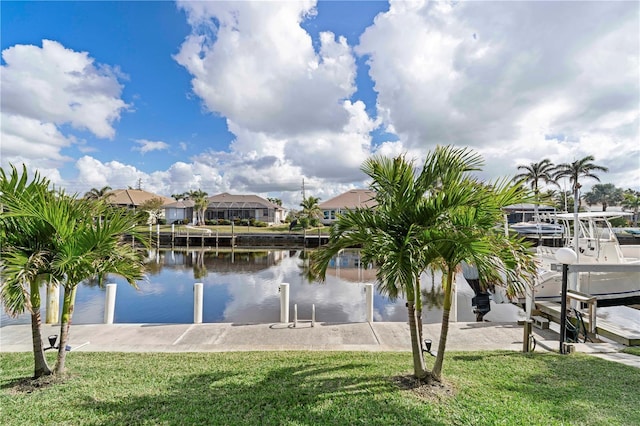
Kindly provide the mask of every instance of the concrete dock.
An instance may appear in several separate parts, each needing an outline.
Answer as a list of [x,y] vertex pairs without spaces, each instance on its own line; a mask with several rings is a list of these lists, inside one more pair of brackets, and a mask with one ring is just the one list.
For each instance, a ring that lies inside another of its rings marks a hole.
[[[312,328],[310,323],[299,323],[297,328],[290,324],[243,324],[221,323],[187,324],[111,324],[71,325],[69,345],[72,351],[114,352],[200,352],[297,350],[320,351],[410,351],[409,324],[396,322],[374,322],[370,323],[316,323]],[[509,350],[522,352],[524,332],[522,326],[515,323],[463,323],[450,323],[447,345],[449,351]],[[7,326],[0,328],[0,352],[24,352],[32,350],[30,324]],[[575,345],[576,351],[593,354],[600,357],[640,368],[640,357],[617,352],[624,346],[614,343],[585,343]],[[550,329],[543,330],[534,328],[533,334],[537,342],[535,352],[558,351],[558,333]],[[424,324],[423,333],[425,338],[433,341],[432,352],[436,353],[441,324]],[[46,345],[47,336],[59,333],[59,325],[43,325],[43,339]]]
[[[205,323],[201,324],[113,324],[71,325],[69,344],[73,350],[88,351],[146,352],[252,351],[257,350],[311,350],[406,351],[410,350],[409,324],[396,322],[350,323],[316,323],[312,328],[310,323],[299,323],[297,327],[285,323],[263,324]],[[515,323],[450,323],[447,348],[451,350],[522,350],[523,328]],[[32,350],[30,325],[13,325],[0,328],[0,352],[27,351]],[[441,324],[424,324],[423,335],[433,341],[433,351],[437,350]],[[59,334],[59,326],[43,325],[43,341],[48,335]],[[554,333],[547,330],[537,330],[536,339],[553,339]]]

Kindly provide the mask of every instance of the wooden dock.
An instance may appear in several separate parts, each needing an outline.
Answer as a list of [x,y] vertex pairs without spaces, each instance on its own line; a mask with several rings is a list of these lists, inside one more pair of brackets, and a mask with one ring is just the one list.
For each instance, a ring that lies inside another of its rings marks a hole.
[[[603,319],[599,318],[596,321],[596,334],[616,342],[629,346],[640,346],[640,330],[630,330],[622,328],[619,325]],[[558,323],[560,322],[560,315],[561,311],[559,303],[553,302],[540,301],[536,303],[536,308],[540,314],[551,321]],[[588,315],[584,315],[583,318],[585,325],[589,330],[590,326]]]

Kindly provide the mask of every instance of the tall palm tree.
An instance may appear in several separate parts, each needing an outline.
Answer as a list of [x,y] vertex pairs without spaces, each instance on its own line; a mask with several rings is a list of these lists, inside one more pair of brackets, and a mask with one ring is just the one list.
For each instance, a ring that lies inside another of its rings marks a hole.
[[12,317],[30,311],[34,360],[34,378],[50,374],[51,370],[44,355],[41,329],[42,323],[41,314],[40,285],[47,279],[51,280],[52,241],[53,229],[45,223],[32,218],[22,217],[13,213],[21,206],[31,202],[38,192],[47,192],[50,182],[36,173],[32,181],[28,182],[27,170],[24,164],[21,176],[13,165],[11,173],[7,175],[4,170],[0,169],[0,234],[1,241],[0,264],[2,279],[0,291],[6,312]]
[[579,256],[579,243],[578,239],[579,229],[579,224],[577,218],[580,206],[580,189],[581,187],[580,178],[592,178],[599,182],[600,179],[595,172],[600,171],[607,172],[608,168],[594,164],[593,161],[596,159],[590,155],[570,163],[564,163],[557,166],[554,178],[557,180],[561,178],[568,178],[572,187],[574,202],[574,250]]
[[557,182],[554,180],[553,175],[555,167],[549,159],[544,159],[537,163],[531,163],[528,165],[520,165],[516,168],[519,170],[523,170],[523,172],[515,176],[513,180],[518,183],[528,183],[533,191],[534,197],[534,216],[536,221],[539,221],[538,206],[540,203],[540,182],[544,182],[546,184],[553,184],[557,186]]
[[89,191],[85,193],[84,198],[89,199],[96,200],[103,199],[109,192],[112,188],[109,186],[105,186],[100,189],[94,188],[93,188]]
[[[330,231],[329,242],[312,255],[311,271],[314,275],[323,278],[331,258],[344,248],[361,245],[363,262],[377,264],[378,290],[393,298],[402,296],[406,297],[415,377],[440,380],[448,330],[454,272],[459,262],[465,260],[476,264],[483,277],[501,282],[508,276],[516,284],[520,282],[514,273],[533,270],[532,255],[520,243],[493,229],[501,217],[502,207],[524,200],[523,190],[513,186],[494,187],[480,184],[467,176],[467,172],[479,169],[481,158],[469,150],[449,147],[440,147],[428,155],[421,172],[415,176],[413,164],[402,157],[394,158],[374,157],[366,161],[361,169],[374,180],[371,187],[376,193],[377,206],[375,211],[358,208],[341,215]],[[447,277],[445,281],[443,319],[438,354],[433,372],[427,371],[422,355],[416,307],[416,302],[420,297],[419,276],[426,268],[441,264]]]

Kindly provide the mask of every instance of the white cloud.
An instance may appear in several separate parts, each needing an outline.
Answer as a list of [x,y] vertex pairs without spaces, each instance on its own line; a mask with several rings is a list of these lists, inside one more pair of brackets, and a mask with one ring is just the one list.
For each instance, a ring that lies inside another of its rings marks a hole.
[[56,41],[43,40],[42,47],[30,45],[15,45],[2,51],[2,57],[6,64],[2,66],[2,111],[58,125],[68,123],[78,129],[85,129],[102,138],[113,138],[115,131],[111,125],[120,118],[121,112],[129,107],[120,97],[123,88],[118,81],[119,74],[117,70],[108,66],[96,64],[87,52],[77,52],[66,48]]
[[313,12],[314,2],[196,2],[180,4],[186,11],[194,31],[185,41],[175,59],[193,75],[193,90],[203,101],[208,110],[223,115],[236,124],[253,132],[263,132],[279,137],[297,135],[320,130],[339,131],[347,122],[350,116],[340,102],[355,92],[355,60],[344,37],[336,37],[330,33],[321,33],[319,51],[315,51],[311,37],[300,25],[305,16]]
[[134,141],[140,146],[136,147],[133,147],[132,150],[142,152],[140,153],[144,154],[148,152],[155,151],[168,150],[170,147],[170,145],[164,142],[160,141],[152,141],[145,139],[138,139]]
[[[425,152],[440,143],[474,147],[484,154],[488,165],[485,172],[486,176],[513,175],[517,165],[549,158],[558,163],[569,162],[587,155],[595,155],[596,162],[635,179],[635,187],[639,187],[637,150],[640,97],[640,52],[638,4],[633,2],[461,2],[444,4],[440,2],[392,2],[389,12],[380,15],[361,37],[356,53],[367,57],[378,98],[378,112],[385,125],[394,128],[406,149],[418,148]],[[636,161],[620,162],[618,156],[622,150]],[[613,173],[601,179],[615,178]]]
[[[81,151],[91,150],[70,131],[62,130],[65,124],[77,129],[86,130],[101,138],[113,138],[115,131],[113,125],[120,117],[121,112],[129,107],[120,97],[122,88],[118,80],[121,76],[116,68],[98,64],[85,52],[75,52],[54,41],[43,40],[42,47],[31,45],[14,45],[2,51],[2,57],[5,63],[1,68],[0,78],[2,118],[0,127],[2,144],[2,165],[23,163],[42,169],[58,168],[72,159],[63,154],[63,150],[77,143]],[[61,174],[56,170],[52,175],[59,180]]]

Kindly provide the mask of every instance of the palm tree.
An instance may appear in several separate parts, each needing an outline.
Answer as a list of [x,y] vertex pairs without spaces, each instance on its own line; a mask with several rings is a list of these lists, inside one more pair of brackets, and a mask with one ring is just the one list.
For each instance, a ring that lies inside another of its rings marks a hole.
[[378,268],[378,290],[393,299],[405,295],[407,302],[415,377],[426,379],[428,375],[422,354],[416,323],[415,303],[417,292],[415,286],[424,267],[421,262],[419,241],[418,237],[419,227],[415,226],[413,217],[417,206],[422,200],[425,188],[416,188],[412,164],[401,157],[390,159],[382,157],[373,157],[362,166],[362,170],[374,179],[378,201],[376,212],[358,207],[340,216],[331,229],[328,243],[312,255],[310,266],[312,274],[324,279],[329,261],[345,248],[362,245],[362,260],[364,264],[375,263]]
[[27,183],[27,168],[23,165],[22,176],[13,165],[11,175],[6,175],[4,170],[0,168],[0,224],[2,285],[0,291],[6,312],[11,316],[17,316],[29,310],[31,318],[34,363],[34,379],[51,373],[44,354],[41,330],[42,321],[40,312],[41,304],[39,287],[45,280],[51,278],[50,264],[52,257],[51,251],[53,230],[47,224],[34,219],[14,215],[15,209],[27,203],[39,192],[47,192],[50,182],[36,173],[32,181]]
[[615,205],[624,200],[622,189],[614,187],[614,184],[609,183],[607,184],[595,184],[590,191],[586,193],[584,197],[585,201],[588,205],[592,205],[600,203],[602,206],[602,211],[605,211],[609,205]]
[[[377,264],[378,290],[393,298],[404,296],[407,302],[414,371],[416,378],[441,380],[441,372],[446,345],[454,272],[459,262],[465,260],[476,264],[484,279],[502,283],[508,277],[514,285],[522,283],[516,272],[532,273],[533,265],[532,256],[520,242],[494,230],[502,215],[502,207],[525,200],[523,189],[518,186],[489,186],[480,184],[467,176],[467,172],[480,169],[481,158],[467,149],[440,147],[428,155],[421,172],[416,177],[412,163],[401,157],[394,158],[374,157],[364,163],[362,170],[374,180],[370,188],[376,192],[377,206],[375,212],[368,209],[357,208],[340,216],[330,231],[329,242],[312,255],[311,269],[313,274],[322,279],[330,260],[343,248],[361,245],[363,262]],[[416,305],[420,295],[420,275],[425,269],[441,264],[445,274],[443,321],[437,358],[432,372],[427,371],[422,355]]]
[[445,279],[443,314],[438,352],[431,375],[435,380],[441,380],[442,370],[447,339],[452,298],[453,281],[461,263],[465,262],[477,266],[482,282],[489,282],[507,286],[507,293],[513,296],[517,293],[521,293],[526,285],[531,285],[535,270],[533,255],[525,244],[515,236],[510,236],[498,231],[494,224],[499,223],[503,208],[508,205],[520,203],[528,198],[521,187],[512,185],[506,181],[489,187],[470,180],[442,187],[441,193],[435,195],[433,201],[437,205],[440,194],[457,193],[467,193],[468,201],[463,205],[450,212],[443,220],[438,221],[437,225],[427,231],[431,242],[427,246],[442,260]]
[[572,187],[574,202],[574,249],[577,254],[579,253],[579,247],[578,242],[579,224],[577,218],[580,206],[580,191],[581,185],[579,181],[581,177],[586,178],[592,178],[600,182],[599,178],[594,172],[598,171],[607,172],[608,168],[594,164],[595,158],[591,155],[583,158],[572,163],[567,163],[561,164],[556,167],[556,171],[554,177],[557,180],[561,178],[568,178]]
[[516,169],[525,171],[515,176],[513,180],[518,183],[529,183],[534,195],[534,216],[536,221],[539,221],[538,208],[540,201],[540,191],[539,184],[541,181],[547,184],[552,184],[557,185],[557,182],[554,180],[553,175],[555,167],[549,159],[544,159],[537,163],[531,163],[528,165],[519,165]]
[[301,213],[302,215],[311,218],[309,219],[319,218],[322,213],[318,205],[321,198],[317,197],[309,196],[304,199],[299,205],[303,208]]
[[197,225],[204,225],[205,221],[205,213],[209,203],[207,196],[209,195],[207,193],[199,189],[197,190],[192,190],[187,193],[187,198],[194,202],[194,208],[196,211],[196,219]]
[[97,200],[105,198],[111,190],[112,188],[109,186],[105,186],[100,189],[94,188],[93,188],[89,191],[85,193],[84,198],[88,199]]
[[[77,288],[82,281],[110,273],[120,275],[135,287],[135,282],[143,277],[144,266],[142,253],[121,237],[126,233],[134,235],[136,242],[148,244],[143,234],[135,231],[135,218],[134,213],[114,210],[103,201],[77,199],[60,191],[39,190],[25,202],[18,204],[11,202],[9,216],[23,221],[32,221],[49,232],[47,251],[50,255],[42,259],[43,268],[64,287],[59,348],[55,370],[56,374],[64,373],[69,330],[73,313]],[[104,221],[96,221],[95,217],[104,217]]]
[[638,214],[640,207],[640,191],[635,191],[631,189],[624,190],[623,198],[624,198],[621,204],[624,209],[632,209],[634,214],[633,219],[633,226],[636,227],[638,226]]

